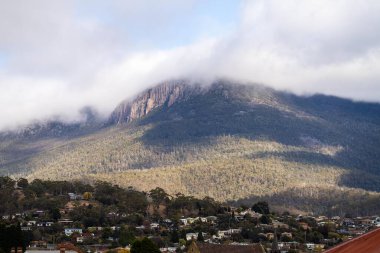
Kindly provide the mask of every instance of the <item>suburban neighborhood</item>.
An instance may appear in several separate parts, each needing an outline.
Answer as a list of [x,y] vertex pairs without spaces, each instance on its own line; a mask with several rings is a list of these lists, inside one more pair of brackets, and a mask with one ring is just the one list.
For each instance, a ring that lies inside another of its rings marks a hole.
[[[98,182],[93,186],[81,183],[34,181],[30,183],[25,180],[14,181],[9,178],[1,178],[1,198],[9,202],[1,207],[1,220],[0,224],[2,231],[13,228],[23,239],[16,245],[10,245],[12,251],[17,252],[21,250],[30,253],[52,252],[65,250],[79,252],[133,252],[134,242],[144,239],[158,248],[160,252],[221,252],[228,249],[232,252],[237,249],[247,252],[322,252],[338,244],[352,240],[380,226],[380,216],[361,217],[353,217],[348,214],[344,216],[303,215],[284,212],[280,214],[271,210],[267,202],[259,201],[249,206],[235,206],[219,203],[210,198],[198,199],[185,195],[169,196],[163,189],[157,188],[149,192],[140,192],[133,189],[124,189],[108,183]],[[23,202],[27,194],[33,195],[33,201]]]

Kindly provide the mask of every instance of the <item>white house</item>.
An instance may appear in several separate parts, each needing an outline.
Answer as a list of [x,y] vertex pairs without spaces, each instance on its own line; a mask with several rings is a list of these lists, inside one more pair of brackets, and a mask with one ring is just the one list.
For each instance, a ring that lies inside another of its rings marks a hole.
[[79,233],[81,236],[82,232],[82,229],[78,228],[65,228],[65,232],[64,230],[66,236],[70,236],[74,233]]
[[159,228],[159,224],[157,223],[151,223],[150,226],[151,229],[158,229]]
[[186,240],[189,241],[193,239],[196,240],[198,239],[198,233],[187,233],[186,236]]
[[36,221],[34,220],[30,221],[28,221],[27,224],[27,226],[35,226],[36,225]]
[[187,219],[183,218],[181,220],[180,218],[180,222],[183,224],[181,225],[185,225],[185,227],[188,223]]
[[[186,236],[186,240],[189,241],[194,239],[195,240],[199,239],[198,238],[198,233],[187,233]],[[207,233],[202,232],[203,237],[207,235]]]
[[68,193],[68,195],[71,201],[72,200],[82,200],[83,198],[84,197],[80,194],[70,193]]

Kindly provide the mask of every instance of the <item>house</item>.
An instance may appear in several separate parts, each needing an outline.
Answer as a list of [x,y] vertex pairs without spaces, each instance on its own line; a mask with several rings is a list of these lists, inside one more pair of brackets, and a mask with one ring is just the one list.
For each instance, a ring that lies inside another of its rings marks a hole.
[[169,247],[165,248],[160,248],[160,251],[163,253],[174,253],[178,250],[177,249],[176,247]]
[[64,225],[68,225],[72,223],[73,223],[73,221],[69,219],[60,219],[58,222]]
[[282,253],[283,251],[287,252],[291,249],[294,249],[299,248],[299,243],[297,242],[278,242],[278,246]]
[[253,218],[259,218],[263,215],[259,213],[257,213],[254,211],[250,209],[246,210],[245,210],[241,212],[240,211],[240,215],[244,216],[248,216],[247,215]]
[[107,213],[107,218],[111,219],[115,219],[120,215],[118,213],[114,212],[111,212]]
[[284,232],[281,234],[281,238],[285,237],[290,238],[292,238],[292,233],[288,232]]
[[151,223],[150,226],[151,229],[159,229],[159,226],[161,226],[157,223]]
[[186,236],[186,240],[188,241],[193,240],[197,240],[198,238],[198,233],[187,233]]
[[329,219],[325,216],[318,216],[315,220],[318,222],[325,221]]
[[187,223],[190,224],[194,223],[196,220],[195,218],[187,218]]
[[82,229],[78,228],[65,228],[64,232],[66,236],[70,236],[74,233],[79,233],[81,236],[82,232]]
[[265,251],[262,245],[260,244],[241,245],[223,244],[200,243],[198,243],[194,242],[193,240],[189,247],[187,253],[229,253],[233,252],[240,253],[265,253]]
[[35,217],[41,217],[45,215],[45,211],[43,210],[37,210],[33,212],[32,216]]
[[355,223],[352,219],[348,218],[345,218],[341,223],[342,226],[350,227],[354,228],[355,226],[356,228]]
[[215,216],[209,216],[205,218],[208,220],[206,221],[212,224],[214,224],[217,220],[218,218]]
[[268,240],[273,240],[274,238],[274,233],[266,233],[265,235]]
[[213,236],[214,239],[221,239],[227,237],[229,237],[234,234],[239,234],[241,231],[241,229],[230,229],[228,230],[220,230],[217,232],[217,236]]
[[263,230],[273,230],[274,229],[273,225],[269,224],[264,224],[260,223],[262,224],[256,225]]
[[38,227],[50,227],[55,223],[53,222],[37,222],[36,225]]
[[71,243],[65,242],[66,243],[61,243],[57,245],[57,250],[58,248],[61,252],[59,253],[78,253],[82,252],[81,250]]
[[75,210],[73,209],[77,206],[71,201],[69,201],[64,207],[65,212],[67,212],[67,213],[73,210]]
[[82,243],[93,238],[94,236],[94,234],[88,233],[82,233],[84,234],[80,235],[75,238],[77,243]]
[[364,218],[365,219],[361,219],[357,221],[359,225],[368,226],[373,225],[373,221],[372,219]]
[[68,193],[68,195],[71,201],[72,200],[82,200],[83,198],[84,197],[80,194],[70,193]]
[[241,233],[241,229],[239,228],[237,229],[229,229],[225,231],[225,234],[228,235],[237,234]]
[[103,227],[88,227],[88,231],[90,232],[94,232],[103,230]]
[[378,227],[380,227],[380,217],[376,217],[373,221],[373,224]]
[[188,223],[187,219],[183,218],[182,218],[179,220],[182,225],[186,226]]
[[207,218],[205,217],[199,217],[200,221],[204,223],[208,222]]
[[45,226],[45,222],[37,222],[36,226],[39,227],[44,227]]
[[311,243],[306,243],[305,245],[308,250],[314,250],[316,245],[317,244]]
[[167,224],[172,224],[173,223],[171,219],[170,219],[167,218],[162,221]]
[[36,221],[34,220],[30,221],[28,221],[27,224],[27,226],[35,226],[36,225]]
[[26,216],[22,213],[16,213],[14,216],[17,218],[25,217]]
[[31,241],[29,245],[29,248],[47,248],[47,242],[45,241]]
[[280,222],[276,220],[275,220],[271,223],[273,223],[273,227],[276,228],[280,228],[289,229],[289,225],[286,224],[282,222]]
[[116,241],[116,238],[110,236],[110,238],[109,236],[106,240],[113,242]]
[[299,226],[304,230],[308,230],[310,228],[308,224],[304,222],[299,222]]

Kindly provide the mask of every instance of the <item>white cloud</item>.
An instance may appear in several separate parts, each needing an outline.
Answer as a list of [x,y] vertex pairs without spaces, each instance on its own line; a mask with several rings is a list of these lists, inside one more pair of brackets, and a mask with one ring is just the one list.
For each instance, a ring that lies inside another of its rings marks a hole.
[[[163,1],[152,9],[149,1],[137,4],[133,1],[91,2],[83,2],[79,8],[75,1],[12,1],[4,3],[0,11],[0,51],[9,56],[0,75],[0,129],[27,123],[34,119],[44,119],[57,115],[67,120],[78,120],[80,107],[92,105],[104,114],[108,113],[123,99],[134,95],[148,86],[165,79],[185,77],[206,80],[222,77],[266,84],[276,88],[289,90],[300,94],[325,93],[359,100],[380,101],[380,1],[370,0],[357,1],[351,0],[308,0],[268,0],[246,1],[241,5],[240,19],[232,31],[230,25],[220,37],[204,37],[207,24],[202,29],[202,37],[191,31],[193,39],[184,45],[165,49],[153,46],[156,39],[158,44],[172,44],[165,41],[176,40],[173,31],[188,28],[179,26],[180,20],[192,18],[189,10],[198,2],[190,0],[180,4],[170,1]],[[145,41],[149,43],[137,44]]]

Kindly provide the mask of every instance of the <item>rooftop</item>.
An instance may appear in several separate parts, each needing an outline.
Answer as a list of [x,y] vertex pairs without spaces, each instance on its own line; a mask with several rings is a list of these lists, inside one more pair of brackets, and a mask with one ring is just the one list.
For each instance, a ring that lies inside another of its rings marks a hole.
[[371,253],[379,253],[380,251],[380,228],[379,228],[372,231],[351,240],[344,243],[340,244],[335,247],[324,252],[326,253],[356,253],[360,252]]

